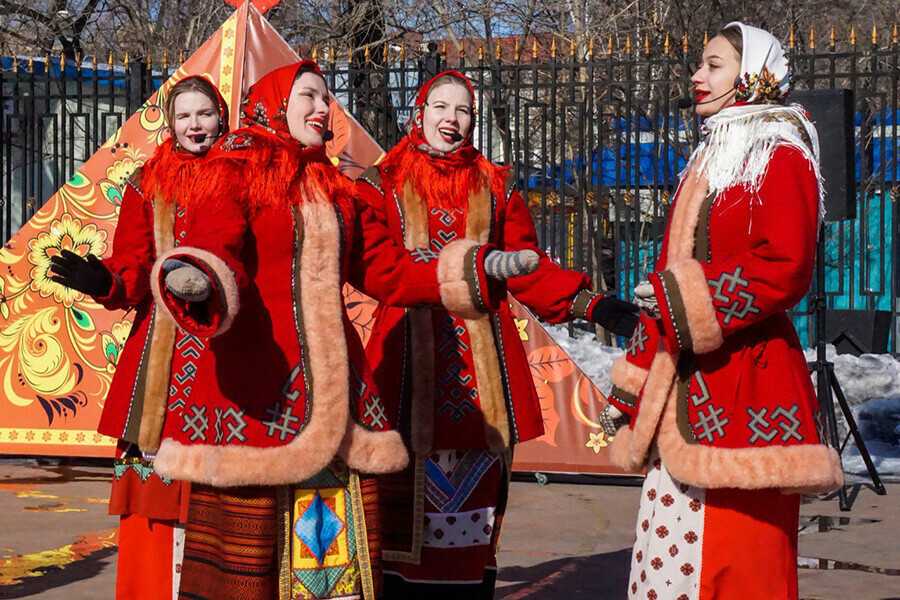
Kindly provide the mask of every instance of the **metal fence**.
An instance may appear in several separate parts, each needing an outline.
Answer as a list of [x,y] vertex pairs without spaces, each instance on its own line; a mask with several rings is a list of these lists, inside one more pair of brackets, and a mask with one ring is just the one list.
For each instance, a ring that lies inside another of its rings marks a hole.
[[[567,47],[524,45],[510,39],[447,54],[432,46],[414,55],[400,47],[376,53],[322,51],[318,57],[333,92],[385,148],[400,139],[419,85],[442,68],[457,68],[472,80],[477,94],[476,143],[492,161],[511,165],[534,216],[541,245],[562,264],[592,274],[597,289],[630,296],[630,289],[654,265],[678,176],[699,136],[699,122],[690,111],[679,111],[674,102],[688,91],[687,79],[701,50],[686,43],[631,44],[630,40],[621,48]],[[829,306],[839,308],[891,311],[894,328],[898,326],[897,234],[898,161],[900,94],[900,44],[895,40],[857,44],[855,38],[840,48],[832,42],[819,49],[814,42],[790,49],[796,88],[848,88],[856,91],[857,220],[827,224]],[[173,70],[134,62],[125,66],[64,65],[54,61],[4,59],[0,79],[4,100],[0,124],[1,194],[0,229],[7,240],[32,214]],[[795,318],[803,340],[809,324],[801,303]]]

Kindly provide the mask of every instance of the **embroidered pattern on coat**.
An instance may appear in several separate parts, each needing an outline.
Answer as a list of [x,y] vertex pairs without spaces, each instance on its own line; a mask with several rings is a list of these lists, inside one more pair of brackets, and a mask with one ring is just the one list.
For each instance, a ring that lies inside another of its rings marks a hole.
[[426,462],[425,470],[426,474],[425,490],[426,498],[443,513],[455,513],[465,503],[484,475],[498,459],[497,455],[481,449],[471,449],[467,451],[445,451],[439,455],[433,454]]
[[629,341],[628,345],[626,349],[626,353],[632,356],[637,356],[638,353],[644,353],[646,343],[649,339],[649,336],[646,331],[644,324],[639,321],[638,325]]
[[758,412],[748,407],[747,412],[750,417],[748,427],[752,434],[749,440],[749,444],[754,444],[760,439],[767,443],[771,441],[781,432],[781,442],[787,442],[792,439],[802,442],[804,438],[799,432],[802,421],[795,416],[799,409],[799,404],[795,404],[787,409],[780,406],[771,412],[767,421],[766,417],[768,412],[768,408],[761,408]]
[[711,444],[714,441],[716,436],[721,437],[725,436],[724,426],[728,424],[730,419],[726,417],[720,418],[725,408],[717,408],[711,404],[708,407],[708,413],[704,413],[702,409],[697,411],[698,422],[692,425],[697,432],[697,439],[704,439]]
[[758,314],[761,310],[754,303],[757,297],[746,290],[737,288],[745,288],[749,286],[749,281],[741,276],[744,267],[737,266],[732,273],[723,272],[718,279],[709,279],[708,283],[713,289],[713,299],[720,303],[716,310],[724,314],[722,321],[724,325],[728,325],[733,318],[744,319],[750,314]]
[[198,368],[197,362],[206,347],[205,343],[199,338],[180,329],[177,333],[177,340],[175,346],[175,355],[172,366],[173,371],[169,389],[168,411],[177,411],[184,408],[191,394],[192,383],[196,376]]

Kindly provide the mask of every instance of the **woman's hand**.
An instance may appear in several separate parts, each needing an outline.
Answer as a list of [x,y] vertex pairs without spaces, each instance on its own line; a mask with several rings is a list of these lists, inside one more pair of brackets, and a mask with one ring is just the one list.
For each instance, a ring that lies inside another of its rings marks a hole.
[[607,404],[601,411],[599,415],[598,420],[604,432],[609,436],[615,436],[618,430],[629,423],[630,417],[611,404]]
[[63,249],[59,255],[50,258],[53,274],[49,279],[64,286],[92,296],[101,297],[107,296],[111,291],[113,283],[112,275],[99,258],[92,254],[83,257],[71,251]]
[[659,309],[657,300],[651,283],[647,280],[642,280],[634,289],[634,303],[649,316],[654,319],[658,319],[661,315]]
[[590,320],[613,334],[625,337],[631,337],[639,321],[640,308],[636,305],[612,296],[606,296],[598,299],[591,310]]
[[499,251],[495,250],[486,254],[484,261],[485,273],[492,279],[504,281],[511,278],[535,272],[539,266],[539,255],[535,252],[528,249],[514,252]]
[[162,267],[167,273],[165,279],[166,286],[174,295],[182,300],[190,302],[201,302],[206,300],[212,292],[212,287],[209,277],[201,270],[185,262],[175,259],[169,259],[164,262]]

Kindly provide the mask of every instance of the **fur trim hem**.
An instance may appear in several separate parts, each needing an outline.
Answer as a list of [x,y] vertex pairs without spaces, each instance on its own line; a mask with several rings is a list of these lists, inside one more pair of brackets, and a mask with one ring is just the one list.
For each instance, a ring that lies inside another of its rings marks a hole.
[[476,319],[485,313],[477,307],[486,305],[485,301],[479,298],[481,286],[477,280],[477,274],[467,273],[467,263],[477,251],[479,244],[471,239],[462,239],[450,243],[441,251],[438,260],[438,279],[440,287],[440,294],[442,302],[448,311],[464,319]]
[[381,474],[397,472],[405,468],[409,462],[409,456],[400,434],[396,431],[369,431],[357,423],[350,422],[348,428],[339,450],[340,455],[347,465],[364,473],[373,474]]
[[610,374],[611,383],[615,386],[634,396],[638,396],[643,388],[650,371],[637,366],[627,361],[626,356],[628,355],[623,355],[614,361]]
[[[206,337],[215,337],[222,334],[229,329],[240,307],[238,286],[234,274],[225,262],[214,254],[201,249],[190,247],[176,247],[160,256],[155,262],[151,272],[151,282],[152,292],[158,305],[162,307],[166,316],[183,327],[190,332],[196,334],[200,333]],[[203,265],[204,269],[213,277],[221,303],[221,313],[212,333],[207,331],[199,332],[189,323],[182,323],[180,319],[176,318],[168,304],[169,300],[163,290],[165,276],[162,270],[163,263],[170,258],[182,258],[187,257]]]
[[158,302],[155,302],[155,317],[149,333],[152,337],[147,362],[146,378],[144,382],[140,422],[138,434],[138,447],[145,453],[155,453],[159,447],[166,416],[172,361],[176,339],[176,328],[174,322],[163,317],[163,306]]
[[660,429],[658,444],[661,458],[673,477],[682,482],[707,489],[720,488],[757,489],[776,488],[805,493],[834,491],[843,485],[843,473],[839,456],[833,448],[822,444],[809,444],[737,448],[720,448],[698,444],[690,444],[685,441],[677,427],[675,401],[669,401]]
[[465,326],[469,334],[474,362],[475,377],[477,384],[479,402],[484,421],[485,438],[491,451],[501,453],[510,447],[510,426],[503,385],[500,376],[501,370],[490,318],[485,315],[478,319],[464,320]]
[[671,298],[666,300],[671,310],[670,317],[676,329],[680,330],[679,321],[687,324],[686,334],[690,337],[691,349],[697,354],[708,353],[720,347],[724,341],[723,333],[717,319],[705,273],[699,262],[693,259],[682,259],[669,263],[666,270],[673,278],[682,303],[670,302]]

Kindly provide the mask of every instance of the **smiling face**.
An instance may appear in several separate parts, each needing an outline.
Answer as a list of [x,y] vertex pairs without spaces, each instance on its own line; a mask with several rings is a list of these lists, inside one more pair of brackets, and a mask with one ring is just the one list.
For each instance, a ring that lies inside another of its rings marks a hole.
[[704,50],[699,69],[691,76],[691,81],[695,86],[695,111],[698,115],[707,117],[715,114],[734,103],[736,90],[734,86],[736,78],[740,75],[741,57],[735,48],[721,34],[710,39]]
[[197,155],[206,154],[219,136],[221,124],[220,118],[215,103],[206,95],[198,91],[187,91],[178,95],[174,100],[171,125],[177,142],[188,152]]
[[316,73],[305,72],[294,81],[286,109],[286,117],[291,136],[306,147],[316,147],[324,144],[323,133],[326,127],[329,110],[329,95],[323,78]]
[[471,95],[468,88],[460,82],[451,81],[434,86],[429,92],[423,113],[423,133],[426,140],[432,147],[441,152],[450,153],[462,146],[472,124],[472,115],[473,111]]

